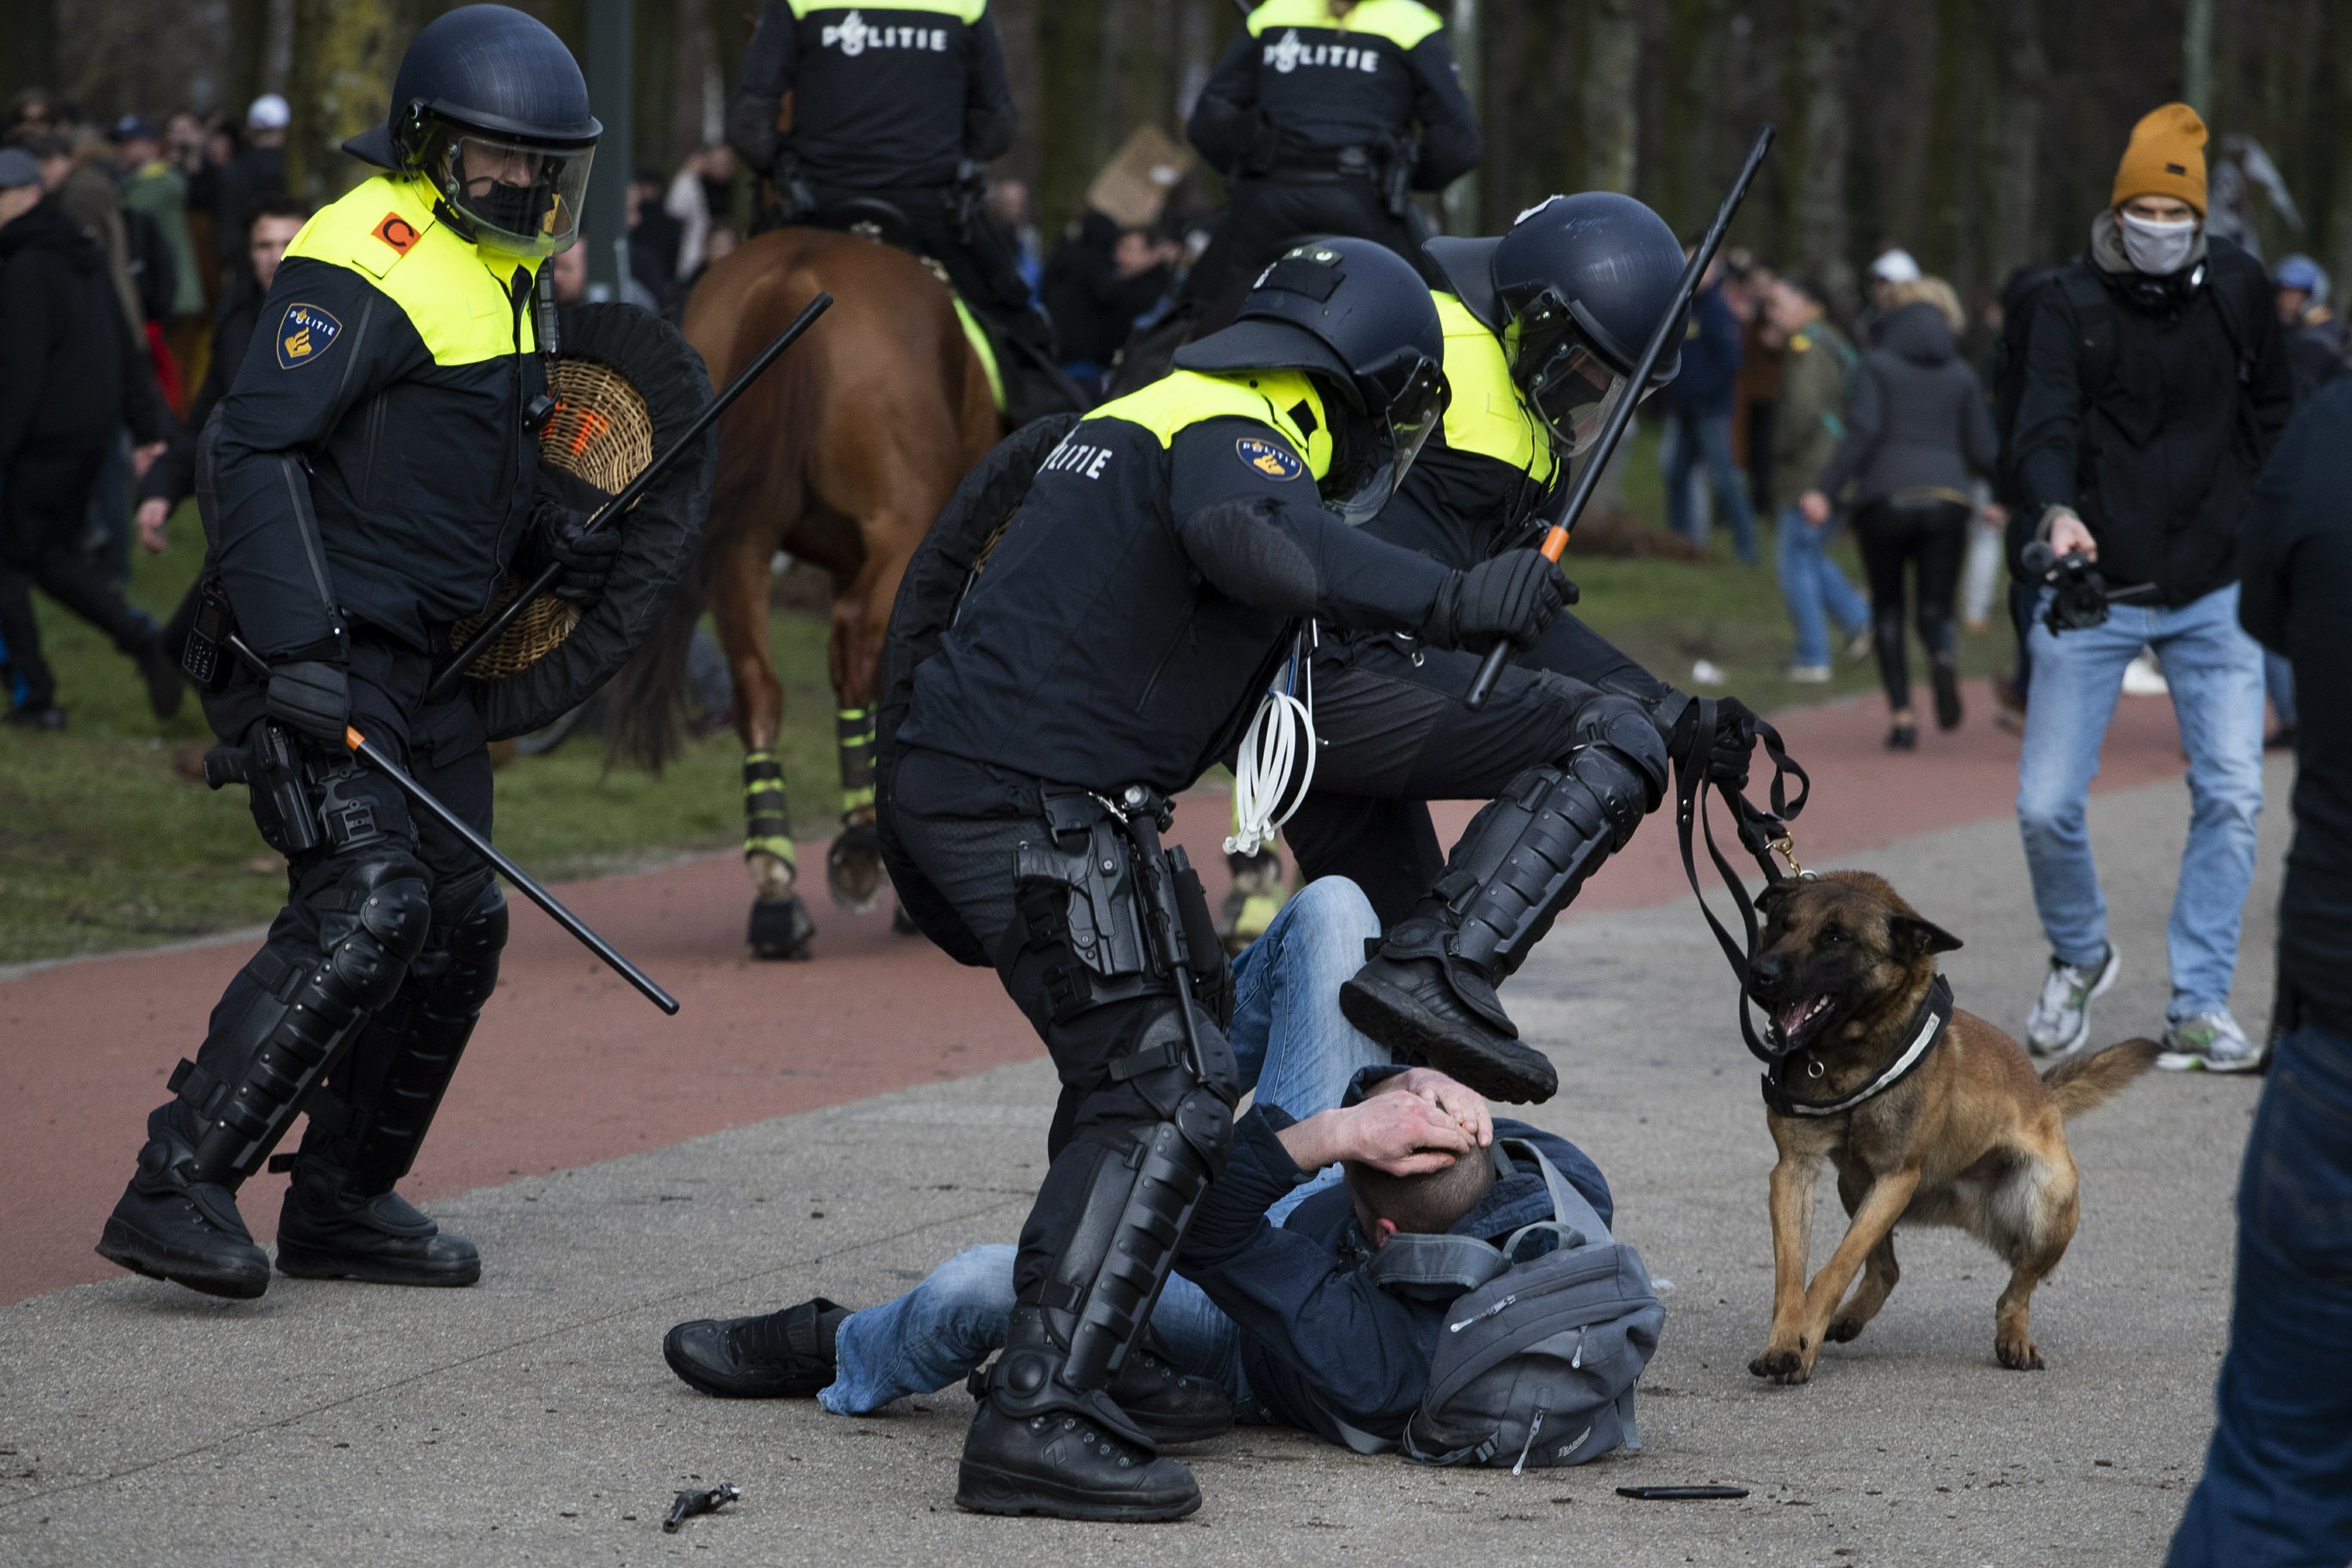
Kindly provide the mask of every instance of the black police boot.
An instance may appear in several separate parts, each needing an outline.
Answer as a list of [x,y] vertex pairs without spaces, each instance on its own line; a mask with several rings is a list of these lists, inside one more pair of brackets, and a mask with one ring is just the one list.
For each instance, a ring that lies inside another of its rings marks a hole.
[[1147,1522],[1181,1519],[1199,1508],[1200,1491],[1189,1468],[1157,1455],[1150,1439],[1104,1393],[1070,1390],[1057,1376],[1066,1354],[1051,1342],[1040,1308],[1025,1306],[1014,1309],[1005,1354],[972,1382],[980,1400],[960,1464],[956,1504],[971,1511],[1115,1522]]
[[1557,1070],[1549,1058],[1519,1039],[1515,1026],[1498,1009],[1474,1008],[1465,996],[1494,992],[1491,981],[1443,952],[1444,927],[1436,921],[1415,919],[1400,924],[1374,957],[1341,988],[1340,1009],[1350,1024],[1390,1050],[1397,1061],[1435,1068],[1488,1099],[1517,1103],[1542,1102],[1557,1090]]
[[299,1158],[279,1221],[277,1268],[290,1278],[346,1279],[384,1284],[433,1287],[463,1287],[479,1280],[479,1253],[466,1237],[441,1233],[437,1224],[392,1191],[365,1196],[350,1192],[341,1172],[308,1152]]
[[710,1395],[738,1398],[812,1398],[836,1376],[835,1336],[849,1310],[821,1297],[772,1313],[722,1321],[700,1320],[677,1324],[664,1337],[663,1352],[669,1366],[684,1382]]
[[139,1155],[138,1169],[106,1223],[96,1250],[109,1260],[134,1272],[175,1283],[206,1294],[238,1299],[260,1298],[269,1283],[269,1258],[250,1237],[228,1186],[192,1179],[193,1148],[168,1132],[151,1138]]
[[1209,1380],[1183,1373],[1142,1343],[1131,1347],[1108,1391],[1117,1405],[1155,1444],[1171,1446],[1203,1441],[1223,1435],[1234,1426],[1234,1403],[1228,1391]]

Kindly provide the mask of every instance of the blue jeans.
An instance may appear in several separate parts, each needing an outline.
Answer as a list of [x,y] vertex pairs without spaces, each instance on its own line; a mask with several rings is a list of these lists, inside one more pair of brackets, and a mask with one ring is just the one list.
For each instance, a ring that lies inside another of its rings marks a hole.
[[2168,933],[2172,994],[2167,1017],[2173,1022],[2227,1007],[2256,850],[2256,819],[2262,805],[2263,668],[2260,648],[2238,623],[2239,589],[2232,584],[2177,609],[2117,605],[2103,626],[2053,635],[2036,613],[2028,631],[2032,674],[2016,807],[2037,909],[2054,955],[2069,964],[2095,965],[2107,947],[2106,907],[2087,838],[2087,797],[2126,667],[2146,643],[2159,656],[2187,752],[2192,813]]
[[1694,468],[1704,464],[1717,515],[1727,521],[1733,532],[1735,552],[1742,563],[1754,564],[1759,558],[1753,513],[1742,477],[1733,461],[1729,415],[1700,416],[1675,414],[1669,416],[1671,439],[1667,452],[1664,475],[1669,526],[1705,552],[1708,544],[1707,525],[1697,516],[1691,503],[1691,479]]
[[1849,638],[1871,626],[1871,606],[1826,552],[1831,525],[1812,526],[1794,506],[1782,509],[1778,518],[1777,563],[1779,580],[1796,635],[1792,664],[1818,668],[1831,664],[1830,620]]
[[2231,1341],[2216,1390],[2218,1422],[2202,1477],[2172,1542],[2168,1568],[2339,1568],[2352,1558],[2352,1039],[2308,1023],[2279,1042],[2246,1147],[2238,1197],[2239,1235]]
[[[1337,1007],[1339,988],[1362,964],[1365,939],[1381,934],[1370,903],[1353,882],[1334,876],[1310,883],[1286,904],[1263,936],[1234,962],[1236,1005],[1229,1035],[1243,1078],[1260,1103],[1276,1105],[1297,1120],[1336,1107],[1360,1068],[1388,1063],[1387,1053],[1347,1023]],[[961,1381],[1003,1344],[1013,1306],[1015,1248],[1008,1244],[966,1247],[896,1300],[849,1315],[837,1330],[835,1381],[817,1395],[822,1407],[839,1415],[871,1415],[902,1395],[933,1392]],[[1192,1281],[1174,1274],[1153,1309],[1151,1325],[1172,1363],[1185,1373],[1216,1381],[1234,1393],[1239,1411],[1250,1408],[1239,1363],[1239,1330]],[[1268,1219],[1277,1225],[1306,1197],[1341,1178],[1336,1164],[1269,1207]]]

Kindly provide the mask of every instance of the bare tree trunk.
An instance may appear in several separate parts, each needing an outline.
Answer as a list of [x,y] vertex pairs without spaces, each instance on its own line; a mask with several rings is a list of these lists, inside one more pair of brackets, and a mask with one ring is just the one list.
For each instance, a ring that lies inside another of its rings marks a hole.
[[1797,26],[1790,106],[1798,129],[1792,162],[1797,173],[1791,215],[1795,252],[1835,298],[1851,300],[1854,276],[1851,258],[1845,184],[1850,130],[1844,87],[1853,44],[1853,0],[1796,0]]
[[2319,85],[2324,112],[2315,116],[2315,122],[2324,127],[2332,143],[2326,150],[2331,169],[2326,210],[2315,217],[2315,247],[2322,256],[2335,283],[2339,311],[2352,284],[2352,17],[2347,17],[2339,7],[2330,7],[2326,16],[2326,45],[2319,52],[2326,74]]
[[1638,109],[1640,33],[1633,0],[1595,0],[1591,8],[1583,90],[1584,163],[1580,187],[1632,193],[1638,171]]
[[344,140],[380,121],[387,110],[401,40],[394,40],[393,0],[296,0],[289,83],[291,120],[286,146],[285,169],[288,189],[319,201],[330,200],[357,182],[362,168],[338,150]]
[[2042,44],[2040,0],[1998,0],[2002,110],[1991,144],[1991,205],[1986,273],[1991,286],[1998,289],[2014,270],[2038,261],[2036,243],[2039,164],[2049,69]]

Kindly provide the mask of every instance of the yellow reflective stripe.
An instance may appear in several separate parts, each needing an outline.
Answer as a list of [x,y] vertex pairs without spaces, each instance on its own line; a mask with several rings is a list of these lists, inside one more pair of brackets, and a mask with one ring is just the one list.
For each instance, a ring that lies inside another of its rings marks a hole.
[[1444,338],[1444,373],[1452,394],[1442,428],[1448,447],[1493,458],[1546,482],[1556,467],[1551,442],[1517,392],[1500,341],[1450,292],[1432,290]]
[[845,789],[843,793],[843,812],[845,816],[875,804],[876,787],[868,785],[856,789]]
[[[482,250],[435,218],[431,189],[419,182],[380,175],[370,179],[315,215],[298,234],[286,254],[347,268],[358,273],[397,303],[438,365],[471,364],[517,353],[516,315],[508,287],[517,266],[536,273],[537,260]],[[535,331],[530,310],[521,311],[520,351],[536,352]]]
[[[1328,422],[1311,380],[1304,372],[1283,370],[1212,374],[1177,370],[1141,389],[1098,407],[1087,421],[1115,417],[1150,432],[1164,448],[1182,428],[1214,418],[1238,416],[1274,427],[1305,460],[1313,477],[1319,480],[1328,474],[1332,456]],[[1289,410],[1304,402],[1314,416],[1315,431],[1309,437],[1291,416]]]
[[1007,405],[1001,371],[993,347],[982,327],[960,296],[951,294],[951,300],[966,338],[981,363],[991,391],[993,406],[1001,417],[1006,411]]
[[796,866],[796,854],[792,839],[785,837],[763,837],[746,838],[743,851],[746,857],[764,853],[774,857],[789,866]]
[[863,11],[893,11],[926,13],[951,16],[967,25],[976,24],[986,10],[986,0],[875,0],[871,3],[862,0],[845,5],[842,0],[789,0],[791,10],[797,20],[816,13]]
[[1266,0],[1253,10],[1246,25],[1251,35],[1260,37],[1272,28],[1310,28],[1339,33],[1367,34],[1389,39],[1408,51],[1443,26],[1442,18],[1417,0],[1364,0],[1343,16],[1332,16],[1326,0]]

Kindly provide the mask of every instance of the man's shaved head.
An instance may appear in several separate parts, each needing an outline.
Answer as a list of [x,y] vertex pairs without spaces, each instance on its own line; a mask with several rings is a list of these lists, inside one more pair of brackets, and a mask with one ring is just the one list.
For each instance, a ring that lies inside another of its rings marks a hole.
[[1489,1151],[1475,1150],[1444,1169],[1416,1175],[1395,1176],[1369,1164],[1350,1162],[1346,1167],[1347,1180],[1361,1211],[1374,1219],[1386,1219],[1397,1233],[1443,1234],[1468,1214],[1494,1185],[1497,1174]]

